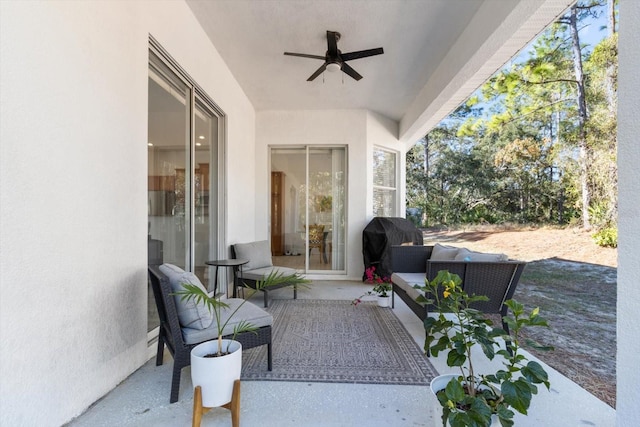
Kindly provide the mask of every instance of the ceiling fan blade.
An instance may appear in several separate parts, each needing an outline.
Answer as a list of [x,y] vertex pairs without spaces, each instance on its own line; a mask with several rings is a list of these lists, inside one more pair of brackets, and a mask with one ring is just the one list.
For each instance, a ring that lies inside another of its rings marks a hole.
[[342,60],[345,61],[357,59],[382,54],[384,53],[383,48],[377,48],[375,49],[371,49],[365,50],[346,53],[341,53]]
[[337,57],[338,53],[337,42],[337,34],[339,33],[332,31],[327,31],[328,54],[331,57]]
[[356,80],[357,81],[358,81],[363,78],[363,77],[347,64],[343,62],[341,69],[344,73],[350,76]]
[[323,56],[314,55],[298,53],[284,52],[284,55],[300,57],[316,59],[324,60],[327,59]]
[[325,71],[326,67],[327,64],[325,63],[308,78],[307,81],[312,81],[321,74]]

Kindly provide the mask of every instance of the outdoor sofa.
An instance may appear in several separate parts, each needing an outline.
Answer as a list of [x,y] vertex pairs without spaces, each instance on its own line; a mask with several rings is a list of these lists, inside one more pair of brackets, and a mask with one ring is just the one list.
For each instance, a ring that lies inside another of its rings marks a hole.
[[[421,320],[425,319],[430,311],[435,309],[417,301],[417,296],[424,293],[420,290],[414,289],[415,285],[424,285],[426,280],[430,281],[443,269],[460,276],[462,280],[462,288],[469,294],[484,295],[488,297],[488,301],[474,303],[473,307],[484,313],[506,315],[508,308],[503,302],[512,298],[521,275],[526,265],[524,261],[508,260],[507,255],[476,252],[461,248],[437,244],[433,246],[391,246],[393,272],[391,276],[392,284],[392,307],[395,307],[395,296],[399,296]],[[502,321],[503,329],[508,332],[508,326]]]

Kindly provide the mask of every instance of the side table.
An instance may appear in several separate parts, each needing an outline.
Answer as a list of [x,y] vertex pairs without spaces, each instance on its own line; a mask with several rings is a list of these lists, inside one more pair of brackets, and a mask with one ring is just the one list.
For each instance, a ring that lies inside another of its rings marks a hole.
[[224,259],[222,260],[205,261],[205,265],[215,266],[214,291],[214,295],[218,296],[217,295],[218,279],[218,267],[231,267],[233,272],[233,297],[236,298],[237,296],[237,280],[238,276],[237,271],[243,267],[241,266],[246,264],[250,261],[246,259]]

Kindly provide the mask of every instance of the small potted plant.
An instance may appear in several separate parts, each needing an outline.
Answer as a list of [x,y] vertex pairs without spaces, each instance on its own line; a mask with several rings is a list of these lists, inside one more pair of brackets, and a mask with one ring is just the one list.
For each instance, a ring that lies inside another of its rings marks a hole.
[[[434,356],[443,351],[447,351],[447,366],[459,368],[459,373],[438,377],[432,381],[431,387],[443,409],[443,426],[462,427],[474,426],[485,427],[492,425],[513,426],[514,410],[526,415],[538,385],[543,384],[549,389],[550,385],[546,371],[538,362],[528,361],[521,351],[521,333],[524,327],[548,326],[547,321],[540,317],[537,308],[526,315],[523,305],[513,300],[505,301],[511,313],[504,319],[510,330],[511,336],[501,328],[494,328],[492,321],[470,306],[475,302],[488,300],[486,296],[469,295],[462,290],[460,276],[443,270],[430,282],[425,280],[425,285],[415,287],[425,292],[419,301],[436,307],[435,317],[426,317],[424,324],[427,337],[423,348]],[[503,357],[503,368],[491,373],[480,373],[475,370],[474,357],[482,357],[481,353],[471,352],[474,346],[479,346],[487,359],[493,360],[495,356]],[[527,346],[543,350],[551,350],[527,339]],[[508,344],[508,350],[504,348],[497,351],[501,344],[498,338],[503,338]]]
[[[175,291],[174,295],[180,296],[183,300],[194,300],[196,304],[204,304],[213,315],[218,339],[201,343],[191,350],[191,372],[193,387],[200,385],[202,390],[202,402],[204,407],[214,407],[221,406],[231,401],[234,381],[240,378],[242,355],[242,345],[234,339],[239,333],[255,331],[257,328],[249,322],[241,321],[236,324],[232,333],[232,339],[223,339],[224,330],[247,300],[243,300],[238,304],[237,300],[233,301],[232,306],[226,302],[204,291],[202,287],[192,284],[182,283],[183,290]],[[255,289],[260,290],[270,286],[285,285],[304,285],[311,282],[296,273],[287,275],[273,271],[263,280],[257,282]]]
[[390,278],[386,277],[381,277],[375,273],[375,266],[371,266],[365,270],[365,283],[374,284],[373,290],[367,292],[352,302],[352,304],[357,306],[362,300],[363,297],[370,295],[377,295],[377,302],[379,307],[389,307],[390,303],[392,287]]

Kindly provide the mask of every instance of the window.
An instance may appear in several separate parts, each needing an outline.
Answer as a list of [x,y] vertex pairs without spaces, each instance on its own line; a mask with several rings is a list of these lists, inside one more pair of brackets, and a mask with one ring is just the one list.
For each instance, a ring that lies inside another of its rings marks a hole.
[[373,212],[374,216],[391,217],[397,216],[397,180],[396,175],[397,165],[396,161],[398,153],[375,147],[373,153]]

